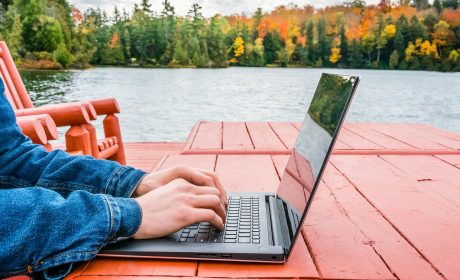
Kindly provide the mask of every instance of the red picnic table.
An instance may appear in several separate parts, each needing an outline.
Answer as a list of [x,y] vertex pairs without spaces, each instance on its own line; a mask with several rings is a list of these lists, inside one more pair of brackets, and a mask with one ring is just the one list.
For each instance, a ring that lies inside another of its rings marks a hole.
[[[329,163],[315,199],[302,230],[302,236],[296,242],[292,255],[285,264],[260,264],[199,261],[182,261],[126,258],[116,259],[99,257],[82,265],[71,274],[67,279],[175,279],[179,277],[192,278],[283,279],[460,279],[460,177],[460,135],[424,125],[352,124],[347,123],[340,136],[340,140]],[[289,150],[292,146],[298,131],[298,125],[294,123],[203,123],[196,124],[185,145],[170,143],[138,143],[126,144],[128,163],[146,169],[161,169],[184,163],[197,167],[216,171],[227,189],[231,191],[275,191],[287,161]],[[147,164],[149,154],[153,157],[151,163]]]

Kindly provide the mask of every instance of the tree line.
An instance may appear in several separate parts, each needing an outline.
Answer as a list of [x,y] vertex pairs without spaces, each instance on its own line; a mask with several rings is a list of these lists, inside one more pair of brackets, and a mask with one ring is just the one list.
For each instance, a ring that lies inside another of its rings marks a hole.
[[16,62],[22,67],[41,68],[65,68],[70,67],[83,68],[92,65],[112,65],[158,67],[294,66],[305,67],[324,67],[452,71],[460,71],[460,15],[459,0],[435,0],[431,3],[426,0],[403,0],[396,1],[382,0],[376,5],[368,5],[362,0],[349,0],[340,5],[319,9],[308,6],[301,7],[294,5],[280,6],[269,12],[258,9],[250,16],[240,15],[203,17],[201,5],[193,4],[186,16],[178,16],[170,0],[162,0],[162,11],[153,11],[149,0],[143,0],[130,11],[115,9],[110,14],[100,9],[89,9],[82,14],[65,0],[0,0],[0,38],[6,40]]

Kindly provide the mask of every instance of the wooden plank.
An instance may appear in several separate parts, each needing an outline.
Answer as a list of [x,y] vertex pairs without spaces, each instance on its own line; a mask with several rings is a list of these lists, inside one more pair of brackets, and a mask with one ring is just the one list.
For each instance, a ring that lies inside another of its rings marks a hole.
[[334,165],[351,180],[359,191],[400,233],[437,271],[442,273],[448,279],[456,279],[460,273],[460,263],[456,260],[460,259],[460,238],[460,212],[458,208],[446,206],[446,201],[423,190],[424,182],[416,182],[405,173],[379,158],[374,156],[337,156],[332,159]]
[[246,124],[253,144],[254,144],[255,149],[259,149],[266,150],[264,149],[275,150],[283,150],[287,149],[286,147],[271,128],[267,122],[247,122]]
[[197,150],[204,149],[222,149],[222,122],[202,122],[198,128],[196,136],[193,141],[192,146],[191,144],[191,149]]
[[275,279],[288,278],[297,279],[301,278],[318,279],[319,277],[318,273],[310,256],[307,248],[302,238],[298,238],[293,250],[292,254],[289,259],[285,264],[273,264],[235,263],[211,262],[200,262],[198,269],[198,277],[246,279]]
[[313,253],[313,258],[323,279],[396,279],[392,273],[388,270],[385,264],[374,250],[369,239],[365,237],[361,231],[353,224],[347,216],[345,211],[340,206],[323,183],[318,188],[317,193],[303,227],[303,235],[307,242],[309,248]]
[[439,158],[439,159],[444,161],[458,168],[460,168],[460,155],[435,155],[435,157]]
[[406,143],[399,141],[399,140],[381,133],[372,129],[371,128],[373,124],[359,123],[347,123],[346,129],[347,129],[377,144],[385,149],[396,150],[416,150],[416,148]]
[[300,131],[302,124],[301,122],[295,122],[291,123],[298,131]]
[[217,159],[216,170],[223,185],[228,191],[254,191],[275,192],[279,182],[277,174],[271,158],[269,155],[252,155],[248,156],[228,155],[219,155]]
[[442,278],[431,266],[428,262],[424,260],[411,244],[406,241],[387,221],[354,187],[333,165],[330,164],[323,177],[326,186],[332,193],[336,201],[339,205],[345,211],[347,216],[359,229],[369,241],[369,244],[385,262],[392,272],[400,279],[422,279],[432,280],[437,279],[441,280]]
[[164,161],[157,169],[160,170],[170,168],[178,165],[185,164],[189,165],[196,168],[211,170],[215,170],[216,155],[169,155]]
[[399,140],[400,141],[415,147],[419,149],[438,150],[446,150],[445,146],[435,143],[432,141],[419,136],[419,132],[411,128],[411,125],[405,124],[391,124],[375,123],[370,124],[370,128],[381,133]]
[[412,126],[419,128],[423,130],[428,131],[441,136],[459,141],[460,141],[460,134],[435,127],[430,125],[420,124],[413,124]]
[[184,147],[184,151],[190,150],[194,140],[195,140],[196,135],[199,127],[201,123],[202,122],[199,122],[192,126],[192,128],[191,131],[187,137]]
[[151,171],[160,160],[164,156],[168,154],[177,154],[183,147],[184,143],[140,143],[126,142],[125,145],[125,151],[126,155],[127,165],[146,171]]
[[396,124],[395,127],[397,129],[402,126],[407,132],[417,137],[419,137],[432,142],[433,143],[446,147],[448,149],[460,150],[460,139],[455,139],[455,134],[451,133],[450,135],[446,132],[442,133],[438,132],[434,132],[434,130],[430,130],[423,126],[406,125],[402,124]]
[[438,197],[435,199],[445,199],[445,207],[457,207],[460,211],[460,200],[458,199],[460,196],[460,170],[452,165],[432,156],[413,156],[409,157],[391,156],[381,156],[381,158],[406,174],[414,181],[419,182],[422,186],[419,191],[427,192],[429,196]]
[[255,148],[251,141],[248,131],[244,122],[223,122],[223,150],[250,150]]
[[383,147],[351,131],[346,128],[342,128],[339,134],[339,135],[338,139],[353,149],[358,149],[377,150],[382,149]]
[[282,142],[288,149],[292,149],[293,148],[299,132],[291,123],[283,122],[270,122],[269,125],[276,134],[278,137]]
[[278,176],[281,177],[284,172],[286,166],[289,159],[289,156],[287,155],[274,155],[276,156],[272,156],[273,163],[276,169]]
[[338,138],[334,146],[334,150],[352,150],[352,148],[339,139]]
[[81,276],[102,276],[100,275],[121,277],[126,276],[172,276],[177,277],[192,276],[196,276],[197,262],[193,261],[182,261],[154,260],[125,258],[122,259],[118,258],[96,258],[86,267]]

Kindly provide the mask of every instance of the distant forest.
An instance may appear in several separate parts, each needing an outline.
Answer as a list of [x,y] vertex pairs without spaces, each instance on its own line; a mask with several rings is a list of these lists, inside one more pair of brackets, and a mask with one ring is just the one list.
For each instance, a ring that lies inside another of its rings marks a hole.
[[153,11],[149,0],[142,0],[129,11],[115,7],[112,14],[97,8],[81,12],[64,0],[0,0],[0,39],[6,41],[17,64],[24,68],[54,69],[67,68],[85,68],[94,65],[109,65],[155,67],[213,67],[242,66],[320,67],[450,71],[460,71],[460,15],[459,0],[404,0],[396,1],[382,0],[376,5],[368,5],[362,0],[346,1],[341,5],[318,9],[311,6],[300,7],[292,4],[278,7],[272,11],[256,10],[251,16],[241,15],[222,16],[218,14],[210,18],[204,18],[201,5],[193,4],[186,16],[178,16],[170,0],[163,0],[162,11]]

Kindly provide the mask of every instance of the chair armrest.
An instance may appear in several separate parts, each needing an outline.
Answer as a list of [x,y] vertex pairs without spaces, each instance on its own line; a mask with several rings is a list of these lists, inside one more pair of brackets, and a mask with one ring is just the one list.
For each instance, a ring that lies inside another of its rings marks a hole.
[[27,116],[18,117],[22,119],[33,118],[37,119],[40,121],[43,128],[46,134],[48,140],[57,140],[59,136],[59,134],[55,123],[51,116],[46,114],[39,114],[41,115]]
[[16,111],[16,116],[20,117],[23,116],[32,116],[36,115],[47,114],[51,116],[55,123],[59,127],[64,126],[68,126],[86,124],[90,124],[90,118],[86,109],[84,105],[80,103],[65,103],[63,104],[53,105],[49,105],[36,108],[21,109]]
[[89,101],[94,107],[96,111],[97,115],[101,115],[114,114],[120,113],[120,108],[118,103],[116,99],[114,98],[105,98],[103,99],[97,99]]
[[33,143],[38,144],[44,145],[48,143],[48,139],[47,138],[46,133],[42,125],[40,120],[38,118],[30,117],[19,117],[18,119],[17,117],[17,122],[23,133],[31,139]]

